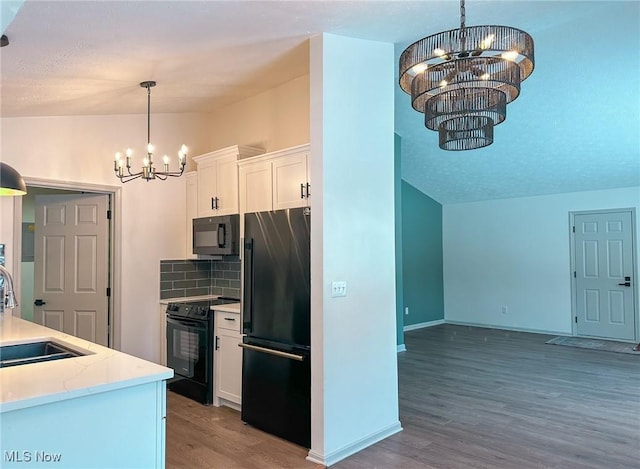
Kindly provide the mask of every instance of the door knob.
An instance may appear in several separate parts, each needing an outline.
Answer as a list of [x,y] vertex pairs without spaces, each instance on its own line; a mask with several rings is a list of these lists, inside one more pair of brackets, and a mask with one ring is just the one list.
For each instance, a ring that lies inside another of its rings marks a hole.
[[42,306],[46,304],[46,302],[41,299],[37,299],[34,301],[34,305],[37,306]]
[[631,285],[632,284],[628,281],[626,282],[617,284],[620,286],[630,287]]

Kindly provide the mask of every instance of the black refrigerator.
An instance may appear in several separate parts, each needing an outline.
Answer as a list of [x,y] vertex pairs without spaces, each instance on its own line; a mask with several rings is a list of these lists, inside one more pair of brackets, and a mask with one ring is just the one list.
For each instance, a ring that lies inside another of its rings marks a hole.
[[241,418],[245,423],[305,447],[310,447],[311,420],[310,397],[311,377],[310,352],[310,208],[295,208],[283,210],[245,214],[243,266],[243,333],[242,402]]

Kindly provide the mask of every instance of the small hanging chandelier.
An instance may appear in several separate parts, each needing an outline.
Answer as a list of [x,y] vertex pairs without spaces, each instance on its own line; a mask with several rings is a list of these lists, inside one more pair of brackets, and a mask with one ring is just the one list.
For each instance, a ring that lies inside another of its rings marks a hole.
[[411,96],[413,109],[425,114],[425,127],[439,132],[439,147],[444,150],[467,150],[484,147],[493,143],[493,127],[506,120],[506,105],[519,97],[521,83],[531,74],[534,68],[534,46],[532,37],[524,31],[511,27],[490,25],[466,27],[465,0],[460,0],[460,28],[438,33],[424,38],[410,45],[401,55],[399,62],[399,84],[402,90]]
[[[133,152],[130,148],[125,151],[126,163],[123,159],[122,155],[119,151],[115,154],[114,169],[116,176],[124,183],[131,181],[138,178],[142,178],[148,181],[154,179],[166,180],[169,177],[178,177],[183,174],[186,163],[187,147],[183,144],[178,153],[179,165],[179,171],[169,171],[169,157],[164,154],[163,161],[163,171],[157,171],[154,165],[153,158],[154,147],[150,142],[150,88],[156,86],[156,81],[145,81],[140,83],[140,86],[147,89],[147,122],[148,126],[147,141],[147,155],[143,160],[143,165],[140,172],[131,173],[131,159]],[[126,172],[123,170],[126,165]]]

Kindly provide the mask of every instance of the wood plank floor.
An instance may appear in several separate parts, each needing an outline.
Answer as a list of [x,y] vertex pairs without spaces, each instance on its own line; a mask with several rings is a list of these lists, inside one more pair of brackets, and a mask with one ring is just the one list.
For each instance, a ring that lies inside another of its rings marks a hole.
[[[399,367],[400,417],[403,431],[335,465],[333,469],[410,468],[568,468],[640,468],[640,356],[565,347],[544,344],[552,336],[451,325],[442,325],[405,333],[407,352],[398,355]],[[238,412],[225,408],[206,407],[169,392],[167,408],[167,468],[318,468],[305,460],[307,450],[242,424]]]

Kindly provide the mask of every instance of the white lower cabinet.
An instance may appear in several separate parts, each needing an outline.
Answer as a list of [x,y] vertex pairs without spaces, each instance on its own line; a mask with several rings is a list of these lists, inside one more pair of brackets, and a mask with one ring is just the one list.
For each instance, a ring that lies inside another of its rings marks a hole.
[[241,403],[242,375],[242,348],[238,346],[242,341],[240,330],[240,314],[221,311],[215,311],[215,350],[214,373],[215,377],[214,406],[226,405],[239,410]]
[[[2,468],[40,467],[53,468],[87,468],[92,467],[115,468],[165,468],[166,383],[162,380],[103,392],[93,392],[89,387],[83,396],[20,409],[1,413],[0,428],[2,454]],[[82,371],[92,374],[90,369]]]

